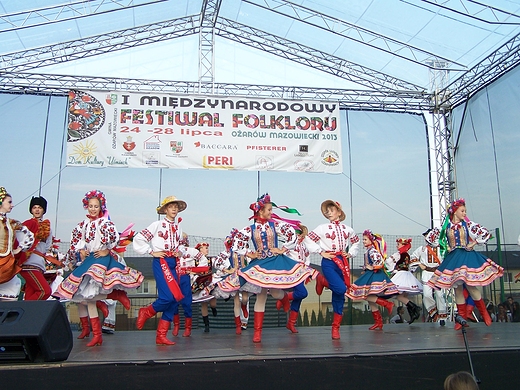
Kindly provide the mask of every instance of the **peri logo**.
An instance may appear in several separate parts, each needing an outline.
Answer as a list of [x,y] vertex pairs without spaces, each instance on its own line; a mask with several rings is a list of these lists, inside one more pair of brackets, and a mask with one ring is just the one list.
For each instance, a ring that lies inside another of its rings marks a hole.
[[329,166],[334,166],[339,164],[339,157],[338,153],[333,150],[326,150],[322,152],[321,156],[321,160],[322,164]]
[[181,141],[170,141],[170,149],[174,152],[178,154],[179,153],[183,150],[183,142]]

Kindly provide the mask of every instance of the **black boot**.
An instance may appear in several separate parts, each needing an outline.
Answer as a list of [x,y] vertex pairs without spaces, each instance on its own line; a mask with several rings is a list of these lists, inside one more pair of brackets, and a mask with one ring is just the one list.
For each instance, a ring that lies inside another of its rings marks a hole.
[[215,318],[217,315],[217,308],[211,307],[212,314]]
[[204,332],[207,333],[210,331],[209,324],[209,318],[210,317],[206,316],[201,317],[203,318],[204,326]]
[[420,307],[413,302],[411,301],[409,301],[406,305],[410,317],[410,321],[409,324],[411,324],[420,317],[421,309]]

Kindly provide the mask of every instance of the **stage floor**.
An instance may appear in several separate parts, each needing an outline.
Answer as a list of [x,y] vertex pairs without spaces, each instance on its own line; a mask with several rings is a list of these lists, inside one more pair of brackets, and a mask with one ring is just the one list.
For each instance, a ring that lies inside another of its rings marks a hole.
[[[167,336],[177,344],[171,346],[155,346],[155,331],[122,331],[109,335],[103,334],[103,345],[99,347],[85,347],[90,339],[76,340],[78,332],[73,332],[74,345],[67,361],[60,363],[64,365],[79,364],[163,362],[232,361],[264,359],[328,358],[333,357],[370,356],[405,354],[465,352],[466,348],[462,332],[453,330],[453,323],[448,323],[444,328],[432,323],[414,323],[385,325],[382,331],[369,331],[367,325],[341,326],[341,340],[332,340],[330,327],[301,327],[298,334],[293,334],[284,328],[273,328],[263,329],[262,342],[257,344],[252,342],[253,330],[251,326],[239,336],[234,334],[234,329],[213,329],[208,333],[204,333],[202,329],[195,329],[189,338],[181,337],[182,329],[178,337],[173,337],[171,333]],[[467,340],[470,351],[484,351],[515,350],[520,349],[520,323],[494,323],[489,328],[482,323],[471,323],[466,332]]]
[[337,389],[347,386],[351,388],[396,390],[409,389],[434,390],[441,389],[446,376],[457,371],[470,371],[470,363],[474,366],[475,376],[482,381],[479,389],[514,388],[514,375],[520,355],[520,323],[495,323],[489,328],[482,323],[470,325],[466,332],[470,355],[468,355],[462,332],[454,330],[450,322],[445,328],[429,323],[385,325],[383,331],[368,331],[368,325],[341,326],[341,340],[331,340],[330,327],[301,327],[298,334],[292,334],[284,328],[264,328],[261,344],[252,342],[253,331],[251,327],[240,336],[234,335],[234,329],[212,329],[208,334],[196,328],[190,338],[176,337],[174,346],[155,346],[155,331],[119,331],[112,335],[104,335],[102,347],[85,347],[89,340],[76,340],[78,332],[74,332],[74,345],[67,361],[51,363],[0,363],[0,375],[7,388],[53,390],[57,388],[92,389],[124,388],[125,390],[159,388],[192,389],[196,387],[258,390],[317,389]]

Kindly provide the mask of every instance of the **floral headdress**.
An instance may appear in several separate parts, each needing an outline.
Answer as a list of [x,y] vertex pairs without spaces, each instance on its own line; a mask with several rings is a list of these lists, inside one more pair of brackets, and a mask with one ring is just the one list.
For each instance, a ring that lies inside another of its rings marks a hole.
[[269,194],[266,193],[257,199],[257,201],[251,204],[249,207],[253,212],[255,214],[250,219],[255,217],[258,213],[266,204],[271,203],[271,199]]
[[[284,205],[279,206],[275,203],[271,201],[270,195],[266,193],[259,198],[258,198],[256,202],[251,204],[250,207],[254,214],[254,215],[248,219],[252,219],[258,216],[258,213],[266,204],[271,203],[273,207],[290,214],[296,214],[301,216],[298,210]],[[273,212],[272,217],[272,221],[281,221],[290,224],[295,230],[300,231],[301,221],[297,220],[283,218],[274,213]]]
[[399,250],[400,253],[404,253],[409,251],[411,247],[412,239],[410,238],[397,238],[396,241],[396,243],[403,245]]
[[463,198],[459,198],[451,203],[452,204],[448,205],[447,211],[450,216],[451,217],[460,206],[466,206],[465,201]]
[[93,198],[97,198],[100,202],[101,210],[104,214],[107,210],[106,205],[106,200],[105,196],[103,192],[98,190],[93,190],[86,193],[85,196],[82,201],[84,209],[88,209],[88,204],[89,200]]
[[4,199],[8,196],[9,196],[9,195],[4,187],[0,187],[0,205],[1,205]]
[[209,248],[209,246],[210,246],[208,242],[203,242],[205,241],[201,242],[200,242],[196,244],[195,249],[199,250],[202,246],[205,246]]
[[379,234],[375,234],[370,230],[368,229],[363,232],[363,236],[367,236],[370,240],[372,243],[374,247],[382,256],[385,260],[387,257],[387,247],[386,242],[383,237]]

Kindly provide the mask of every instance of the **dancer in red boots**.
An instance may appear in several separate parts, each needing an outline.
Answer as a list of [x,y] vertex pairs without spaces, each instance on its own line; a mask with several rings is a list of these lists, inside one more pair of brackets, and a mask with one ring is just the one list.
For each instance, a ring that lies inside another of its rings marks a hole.
[[46,254],[52,245],[52,234],[49,219],[43,219],[43,215],[47,212],[47,202],[45,198],[41,197],[32,197],[28,208],[33,217],[23,222],[35,236],[35,241],[31,249],[26,253],[24,253],[19,262],[22,267],[20,274],[25,280],[24,295],[24,300],[46,300],[51,294],[51,288],[44,275],[46,268]]
[[78,224],[72,231],[70,248],[67,254],[67,260],[70,265],[75,267],[74,271],[63,281],[53,295],[60,299],[67,299],[79,303],[78,310],[83,331],[78,338],[82,339],[90,335],[89,324],[89,317],[94,336],[87,346],[93,346],[102,345],[102,328],[95,302],[107,298],[119,301],[128,311],[130,307],[130,301],[125,291],[134,290],[140,286],[144,278],[141,272],[123,265],[111,255],[110,250],[116,247],[119,241],[119,234],[113,222],[108,218],[105,195],[100,191],[94,190],[87,193],[83,200],[83,207],[88,210],[87,218]]
[[397,238],[396,243],[398,252],[394,253],[392,256],[388,256],[385,262],[386,271],[391,274],[391,281],[397,286],[399,293],[396,297],[397,300],[404,304],[407,308],[410,318],[409,324],[411,324],[420,317],[421,308],[408,298],[409,295],[414,295],[421,294],[423,290],[422,283],[417,280],[410,270],[411,264],[410,257],[408,253],[411,247],[412,240],[409,238]]
[[345,295],[351,283],[350,278],[350,273],[349,258],[357,256],[359,245],[359,239],[354,230],[342,222],[346,217],[339,203],[332,200],[325,200],[321,205],[321,211],[324,217],[328,219],[328,223],[320,225],[308,234],[304,242],[311,253],[319,253],[322,257],[322,272],[318,277],[316,281],[316,291],[320,296],[325,286],[332,290],[332,302],[334,314],[332,326],[332,339],[340,339],[339,329],[343,315],[343,310],[345,299]]
[[[257,343],[261,342],[265,305],[268,290],[275,299],[282,299],[285,294],[282,290],[294,287],[305,281],[309,277],[313,278],[318,274],[315,270],[302,263],[296,262],[284,254],[289,250],[294,249],[297,238],[296,232],[292,225],[279,219],[273,219],[273,205],[269,195],[265,194],[249,207],[253,212],[254,223],[238,232],[234,237],[233,252],[239,255],[245,255],[253,260],[246,266],[238,271],[241,281],[242,289],[257,294],[254,310],[254,333],[253,342]],[[278,248],[278,237],[282,238],[284,242],[282,247]],[[249,243],[250,239],[255,247],[254,251],[249,250]]]
[[[294,287],[292,291],[285,293],[283,300],[278,300],[276,306],[278,310],[284,309],[283,310],[289,313],[286,328],[292,332],[290,333],[299,333],[296,326],[302,301],[309,295],[305,286],[308,280]],[[298,237],[295,249],[287,252],[287,256],[310,267],[310,253],[304,242],[304,240],[308,233],[308,228],[300,223],[297,231]]]
[[217,262],[221,263],[222,275],[221,280],[217,282],[211,294],[217,298],[228,299],[233,296],[234,304],[234,312],[235,332],[238,336],[242,334],[242,324],[247,322],[249,318],[249,311],[248,307],[249,299],[249,293],[245,291],[241,290],[241,283],[239,275],[239,271],[247,265],[246,256],[233,253],[234,238],[238,232],[234,227],[224,241],[225,251],[221,252],[217,258]]
[[[174,345],[175,343],[166,337],[171,324],[174,319],[174,313],[183,296],[180,286],[180,282],[176,267],[180,264],[179,258],[186,252],[186,248],[182,241],[183,233],[180,225],[181,219],[178,214],[187,208],[187,203],[173,196],[167,196],[157,208],[157,214],[166,215],[164,219],[154,222],[135,236],[133,242],[133,247],[136,252],[142,254],[149,254],[153,257],[152,268],[157,285],[158,297],[151,305],[140,309],[136,325],[138,329],[142,329],[147,319],[151,318],[158,312],[163,312],[157,328],[156,345]],[[174,323],[174,333],[176,328]]]
[[20,292],[21,280],[17,275],[21,269],[17,262],[15,256],[28,249],[34,244],[34,235],[29,229],[20,222],[16,220],[8,218],[7,214],[11,212],[13,205],[12,197],[4,187],[0,187],[0,301],[7,300],[17,300]]
[[[458,199],[450,204],[445,221],[441,230],[439,241],[441,248],[441,254],[444,258],[428,282],[429,286],[435,289],[447,289],[454,288],[458,314],[467,320],[467,306],[463,291],[465,287],[473,300],[486,325],[490,326],[492,322],[478,287],[488,285],[503,275],[503,268],[479,252],[474,251],[474,245],[486,243],[492,234],[484,227],[468,219],[466,215],[466,205],[464,199]],[[460,329],[458,322],[454,328]]]
[[368,329],[373,330],[379,329],[382,330],[383,326],[382,316],[379,310],[378,305],[385,307],[390,315],[394,305],[386,299],[398,294],[399,292],[397,288],[384,271],[384,261],[386,257],[386,244],[382,236],[378,234],[374,234],[369,230],[363,231],[363,244],[366,249],[364,267],[364,273],[351,286],[345,295],[354,300],[364,299],[368,301],[371,309],[375,324]]

